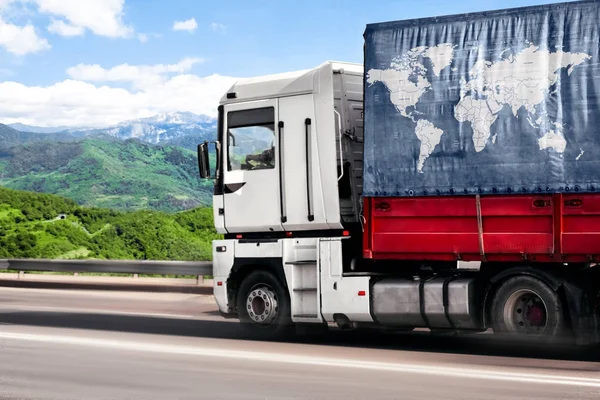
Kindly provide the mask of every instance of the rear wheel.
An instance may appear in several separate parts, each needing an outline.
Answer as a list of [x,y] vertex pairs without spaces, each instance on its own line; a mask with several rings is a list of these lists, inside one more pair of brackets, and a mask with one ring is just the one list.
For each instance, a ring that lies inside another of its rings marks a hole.
[[559,295],[539,279],[528,276],[519,276],[508,279],[500,286],[494,296],[491,309],[493,332],[520,338],[534,338],[551,340],[564,336],[566,324],[562,303]]
[[292,332],[293,325],[291,320],[290,305],[289,297],[284,286],[280,282],[272,273],[262,270],[258,270],[249,274],[240,285],[237,297],[237,307],[239,320],[246,331],[256,338],[269,340],[283,337]]

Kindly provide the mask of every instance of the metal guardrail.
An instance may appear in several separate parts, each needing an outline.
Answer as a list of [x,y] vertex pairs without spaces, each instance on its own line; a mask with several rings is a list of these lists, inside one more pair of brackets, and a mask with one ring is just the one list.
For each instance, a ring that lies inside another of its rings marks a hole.
[[212,262],[196,261],[170,261],[106,260],[70,260],[48,259],[5,259],[0,261],[0,269],[20,271],[68,272],[75,273],[84,273],[88,272],[103,273],[150,274],[165,275],[191,275],[201,277],[207,275],[212,275],[213,271],[212,266]]

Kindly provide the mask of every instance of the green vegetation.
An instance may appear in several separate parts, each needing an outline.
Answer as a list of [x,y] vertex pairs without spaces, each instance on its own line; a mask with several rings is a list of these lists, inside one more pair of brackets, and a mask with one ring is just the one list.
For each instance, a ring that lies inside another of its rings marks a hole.
[[212,181],[199,179],[196,152],[181,147],[155,146],[135,140],[122,141],[114,139],[87,138],[79,141],[63,142],[33,142],[0,149],[0,185],[9,188],[60,195],[74,200],[79,205],[107,208],[124,211],[146,209],[167,212],[175,212],[210,205],[212,200]]
[[99,208],[82,207],[74,201],[49,194],[43,194],[0,188],[0,258],[74,258],[172,260],[190,261],[195,260],[211,260],[211,241],[219,238],[214,229],[211,208],[199,208],[171,214],[145,210],[128,212]]

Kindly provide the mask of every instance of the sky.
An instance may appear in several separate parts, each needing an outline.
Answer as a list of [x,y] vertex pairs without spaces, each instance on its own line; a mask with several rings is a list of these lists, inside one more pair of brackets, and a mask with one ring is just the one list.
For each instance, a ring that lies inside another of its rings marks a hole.
[[0,0],[0,122],[46,126],[108,126],[122,121],[172,112],[185,111],[214,116],[220,97],[237,79],[315,67],[327,60],[363,63],[363,34],[367,24],[371,23],[551,3],[543,0],[460,0],[378,1],[354,0],[272,0],[253,2],[238,0],[219,1],[195,0]]

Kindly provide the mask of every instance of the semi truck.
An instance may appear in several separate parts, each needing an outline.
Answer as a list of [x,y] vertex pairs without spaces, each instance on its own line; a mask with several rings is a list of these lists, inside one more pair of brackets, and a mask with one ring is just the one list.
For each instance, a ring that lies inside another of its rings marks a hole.
[[595,1],[580,1],[474,13],[368,24],[364,31],[364,59],[362,64],[328,61],[311,69],[239,80],[224,94],[218,106],[218,139],[198,145],[198,161],[201,178],[214,180],[214,225],[223,238],[213,242],[214,298],[223,317],[238,319],[247,330],[265,339],[277,338],[300,326],[409,331],[424,328],[432,332],[471,333],[484,332],[543,341],[572,340],[581,345],[600,342],[600,103],[600,4]]

